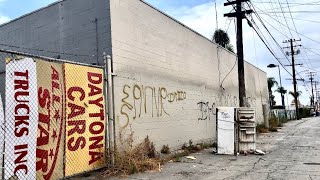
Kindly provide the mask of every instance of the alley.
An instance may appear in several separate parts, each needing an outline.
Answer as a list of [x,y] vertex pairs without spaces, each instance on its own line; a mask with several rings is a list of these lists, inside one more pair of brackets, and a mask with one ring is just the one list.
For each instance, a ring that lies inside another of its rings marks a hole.
[[200,179],[204,180],[227,179],[302,179],[320,179],[320,122],[320,118],[316,117],[297,121],[292,121],[287,123],[277,132],[259,135],[257,141],[258,141],[257,148],[268,153],[263,156],[257,156],[253,155],[236,157],[232,156],[215,155],[211,154],[211,150],[206,150],[200,153],[192,154],[198,159],[192,160],[182,159],[182,162],[174,163],[168,163],[163,167],[161,172],[154,172],[134,175],[127,178],[131,180],[135,179],[143,180],[166,179]]

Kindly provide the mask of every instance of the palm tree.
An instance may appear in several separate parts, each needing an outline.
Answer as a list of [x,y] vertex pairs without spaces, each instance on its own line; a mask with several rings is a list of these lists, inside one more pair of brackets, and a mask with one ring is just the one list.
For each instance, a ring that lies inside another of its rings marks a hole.
[[230,39],[228,35],[225,31],[221,29],[217,29],[214,33],[212,40],[213,41],[222,46],[222,47],[226,47],[226,45],[230,43]]
[[214,33],[212,39],[213,42],[215,42],[221,46],[227,49],[232,52],[234,52],[234,48],[233,47],[230,43],[230,39],[228,35],[225,31],[221,29],[217,29]]
[[278,86],[278,88],[274,91],[280,93],[281,95],[282,105],[284,109],[285,106],[284,94],[288,93],[287,92],[287,90],[283,87]]
[[274,97],[272,93],[272,88],[276,85],[278,84],[274,77],[269,77],[268,80],[268,89],[269,93],[270,107],[273,107],[275,104]]
[[268,89],[270,94],[272,94],[272,88],[276,85],[278,85],[278,83],[275,79],[274,77],[269,77],[268,80]]
[[234,53],[234,48],[232,44],[227,44],[226,47],[226,49]]
[[275,99],[274,101],[275,97],[276,96],[272,95],[270,97],[270,102],[272,104],[270,104],[272,108],[275,104],[276,106],[276,102]]
[[289,94],[293,96],[293,98],[297,97],[297,98],[303,93],[300,91],[296,92],[296,95],[294,92],[290,91]]

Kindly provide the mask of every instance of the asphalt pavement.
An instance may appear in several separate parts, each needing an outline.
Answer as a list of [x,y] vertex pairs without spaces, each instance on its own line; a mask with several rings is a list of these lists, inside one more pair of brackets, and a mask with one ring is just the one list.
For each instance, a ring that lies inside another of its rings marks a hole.
[[[121,177],[108,178],[114,180],[121,180],[125,179],[132,180],[194,180],[230,180],[234,179],[253,180],[277,179],[314,180],[320,179],[320,117],[315,117],[296,121],[291,121],[287,123],[277,132],[262,134],[258,135],[257,140],[257,148],[267,153],[263,156],[253,155],[241,156],[217,155],[212,154],[212,149],[207,149],[198,153],[191,154],[197,160],[182,158],[180,162],[173,162],[165,164],[160,171],[137,174],[125,178]],[[107,178],[97,177],[88,177],[84,179],[107,179]]]

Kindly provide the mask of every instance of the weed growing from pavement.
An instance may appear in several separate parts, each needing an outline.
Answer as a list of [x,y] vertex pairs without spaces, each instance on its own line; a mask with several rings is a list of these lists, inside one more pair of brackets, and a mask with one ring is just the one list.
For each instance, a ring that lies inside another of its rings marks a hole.
[[166,154],[170,154],[170,150],[169,145],[163,145],[162,150],[161,148],[161,153]]
[[125,176],[130,175],[136,173],[143,172],[151,170],[159,170],[161,161],[155,149],[153,142],[150,141],[149,137],[147,137],[140,143],[136,145],[134,143],[134,133],[130,126],[130,134],[124,135],[125,134],[122,130],[119,134],[119,141],[118,148],[112,154],[115,161],[114,165],[110,167],[104,172],[104,176],[112,176],[116,175]]
[[266,126],[262,124],[258,124],[256,127],[256,132],[259,133],[268,133],[269,132],[268,128],[264,127]]

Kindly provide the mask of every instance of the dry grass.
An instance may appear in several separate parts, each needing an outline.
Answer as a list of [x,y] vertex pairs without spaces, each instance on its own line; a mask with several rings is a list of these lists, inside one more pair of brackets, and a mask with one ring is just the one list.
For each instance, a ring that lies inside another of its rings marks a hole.
[[161,148],[161,153],[164,154],[170,154],[171,152],[169,146],[170,145],[163,145],[162,150]]
[[256,132],[259,133],[268,133],[269,132],[268,128],[267,128],[262,124],[258,124],[256,128]]
[[160,170],[160,165],[161,161],[158,156],[153,143],[147,137],[140,143],[136,145],[134,143],[134,133],[130,127],[130,133],[124,137],[122,132],[119,133],[119,140],[120,144],[117,147],[119,148],[112,154],[115,160],[115,164],[104,172],[104,176],[116,176],[114,175],[127,176],[136,173],[154,170]]

